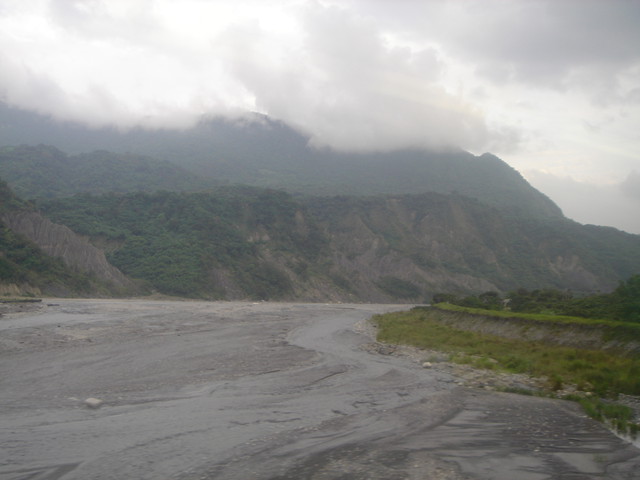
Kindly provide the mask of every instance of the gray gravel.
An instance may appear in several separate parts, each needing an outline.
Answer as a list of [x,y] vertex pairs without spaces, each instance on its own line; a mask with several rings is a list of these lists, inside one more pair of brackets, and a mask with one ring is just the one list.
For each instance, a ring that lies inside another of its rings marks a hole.
[[185,302],[130,300],[55,300],[45,300],[37,310],[3,314],[0,320],[0,480],[89,479],[470,479],[640,479],[640,450],[584,416],[573,403],[459,387],[456,377],[437,369],[427,369],[406,357],[372,353],[364,321],[375,313],[407,308],[393,305],[337,305],[222,302]]

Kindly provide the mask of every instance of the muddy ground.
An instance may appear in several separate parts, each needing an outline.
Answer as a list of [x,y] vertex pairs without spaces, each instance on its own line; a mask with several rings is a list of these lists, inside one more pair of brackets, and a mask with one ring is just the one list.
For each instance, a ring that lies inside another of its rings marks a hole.
[[372,314],[407,308],[393,305],[343,305],[123,300],[53,300],[12,313],[5,311],[0,320],[0,480],[154,479],[346,479],[640,479],[640,450],[587,417],[571,402],[487,391],[483,386],[467,387],[454,370],[423,368],[419,359],[401,355],[381,355],[373,345],[365,322]]

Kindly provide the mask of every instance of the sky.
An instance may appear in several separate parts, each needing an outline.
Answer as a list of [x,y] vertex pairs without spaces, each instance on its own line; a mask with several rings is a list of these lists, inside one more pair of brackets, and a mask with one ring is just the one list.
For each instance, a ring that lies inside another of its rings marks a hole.
[[478,155],[490,151],[518,170],[531,184],[554,200],[568,217],[582,223],[607,225],[640,235],[640,0],[51,0],[0,0],[0,99],[9,105],[98,127],[188,128],[204,115],[239,118],[257,111],[286,123],[309,136],[311,146],[346,151],[386,151],[402,148],[437,149],[457,146]]

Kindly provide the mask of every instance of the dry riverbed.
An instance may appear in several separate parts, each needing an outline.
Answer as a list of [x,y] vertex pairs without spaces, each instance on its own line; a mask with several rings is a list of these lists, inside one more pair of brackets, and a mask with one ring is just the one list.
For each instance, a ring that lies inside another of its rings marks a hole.
[[[496,381],[434,357],[430,368],[424,368],[424,354],[377,344],[367,320],[374,314],[406,308],[392,305],[337,305],[225,302],[185,302],[153,300],[49,300],[14,311],[0,304],[0,379],[0,479],[124,479],[386,479],[639,479],[640,450],[585,416],[575,403],[489,391]],[[532,379],[507,377],[500,381],[527,383]]]

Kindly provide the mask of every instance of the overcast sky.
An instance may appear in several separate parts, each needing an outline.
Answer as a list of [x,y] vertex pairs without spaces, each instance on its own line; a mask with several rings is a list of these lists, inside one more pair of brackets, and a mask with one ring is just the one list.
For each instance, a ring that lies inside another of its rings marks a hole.
[[458,146],[477,154],[488,151],[501,157],[560,205],[566,215],[582,223],[609,225],[640,234],[640,0],[457,0],[447,1],[389,0],[252,0],[0,0],[0,98],[11,105],[93,125],[187,127],[203,114],[236,117],[252,110],[267,114],[309,135],[313,145],[346,150],[388,150],[397,148]]

